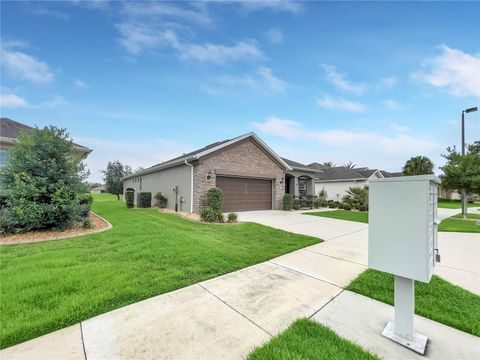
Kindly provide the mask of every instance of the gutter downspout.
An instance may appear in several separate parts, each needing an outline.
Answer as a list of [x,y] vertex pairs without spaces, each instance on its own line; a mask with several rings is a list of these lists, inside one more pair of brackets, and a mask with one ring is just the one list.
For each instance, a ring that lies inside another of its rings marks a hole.
[[190,212],[193,213],[193,170],[194,166],[191,164],[186,161],[188,160],[184,160],[185,164],[186,165],[190,166],[191,172],[191,184],[190,192],[191,190],[190,203]]

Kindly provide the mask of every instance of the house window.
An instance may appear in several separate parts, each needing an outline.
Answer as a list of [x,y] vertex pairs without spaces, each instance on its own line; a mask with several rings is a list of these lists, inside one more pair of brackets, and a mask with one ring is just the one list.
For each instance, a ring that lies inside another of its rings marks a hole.
[[299,179],[298,181],[299,195],[301,199],[306,198],[307,194],[307,180],[305,179]]
[[0,166],[5,166],[7,161],[8,155],[8,150],[4,149],[0,149]]

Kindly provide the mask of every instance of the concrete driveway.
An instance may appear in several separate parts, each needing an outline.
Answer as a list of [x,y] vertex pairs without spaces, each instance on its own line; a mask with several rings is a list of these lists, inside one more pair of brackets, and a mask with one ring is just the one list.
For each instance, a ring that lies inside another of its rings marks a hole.
[[[305,215],[302,211],[284,212],[286,211],[255,211],[239,213],[239,220],[244,221],[251,221],[288,231],[322,238],[326,243],[314,245],[299,251],[313,252],[364,266],[368,265],[368,224]],[[439,248],[441,256],[441,263],[437,263],[434,273],[448,281],[480,295],[480,235],[471,233],[439,232]],[[439,209],[438,213],[440,220],[459,213],[459,209]],[[289,253],[286,258],[294,256]],[[470,209],[470,211],[478,211],[478,209]],[[301,258],[297,262],[302,263]],[[326,211],[331,209],[319,210]]]

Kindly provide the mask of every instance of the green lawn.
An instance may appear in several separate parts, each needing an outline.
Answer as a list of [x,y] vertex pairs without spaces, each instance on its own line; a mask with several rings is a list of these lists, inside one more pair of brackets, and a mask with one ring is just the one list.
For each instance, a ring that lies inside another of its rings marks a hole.
[[351,211],[343,210],[331,210],[333,211],[310,212],[303,214],[323,217],[343,220],[359,222],[368,223],[368,212]]
[[[480,297],[460,287],[454,285],[434,275],[429,284],[415,281],[415,312],[419,315],[475,335],[480,337]],[[347,289],[388,304],[393,305],[394,295],[393,275],[369,269],[364,272],[355,279],[347,288]]]
[[[441,208],[457,209],[461,209],[461,202],[462,201],[458,200],[438,199],[438,207]],[[480,207],[480,203],[467,203],[468,207]]]
[[249,360],[299,360],[316,359],[320,360],[369,359],[378,359],[380,358],[366,351],[359,346],[339,336],[333,331],[327,327],[307,319],[301,319],[296,321],[286,330],[273,338],[267,343],[260,347],[253,350],[247,358]]
[[458,214],[454,216],[445,219],[439,224],[438,229],[439,231],[452,232],[463,232],[480,233],[480,225],[477,225],[475,219],[477,219],[480,223],[480,214],[467,214],[468,219],[474,219],[472,220],[464,220],[462,214]]
[[[93,210],[112,223],[113,228],[105,232],[59,241],[0,247],[0,311],[1,315],[0,334],[0,347],[4,348],[73,324],[102,313],[151,297],[249,266],[322,241],[317,238],[299,235],[252,223],[216,225],[192,222],[171,214],[161,214],[155,209],[127,209],[122,201],[94,201]],[[105,199],[109,196],[96,195],[97,200]]]
[[[104,194],[91,194],[96,202],[101,201],[115,201],[117,200],[117,196],[112,194],[106,193],[102,193]],[[120,199],[123,199],[123,195],[120,195]]]

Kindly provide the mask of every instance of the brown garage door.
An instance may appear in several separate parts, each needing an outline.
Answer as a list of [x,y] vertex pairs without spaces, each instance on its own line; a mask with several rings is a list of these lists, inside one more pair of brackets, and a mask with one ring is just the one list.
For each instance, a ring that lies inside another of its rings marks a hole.
[[223,190],[224,196],[224,204],[223,211],[236,211],[259,210],[263,210],[272,209],[272,181],[269,180],[233,177],[216,176],[216,185]]

